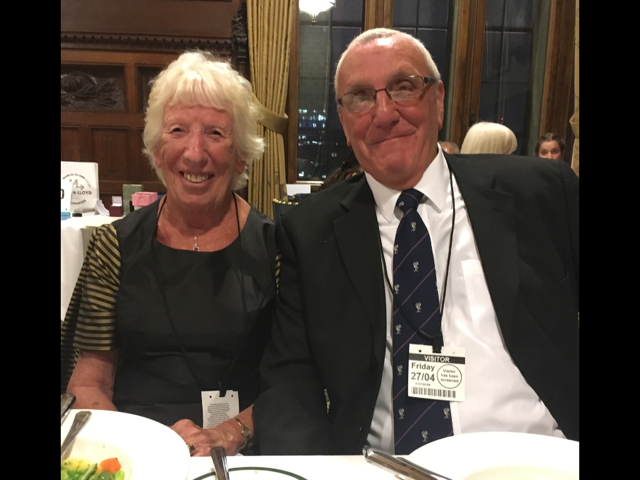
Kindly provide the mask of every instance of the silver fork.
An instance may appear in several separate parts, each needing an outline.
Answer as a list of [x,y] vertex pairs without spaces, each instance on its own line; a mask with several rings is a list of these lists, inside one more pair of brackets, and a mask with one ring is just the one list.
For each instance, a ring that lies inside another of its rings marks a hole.
[[61,458],[65,452],[81,430],[85,426],[89,419],[91,415],[91,411],[81,411],[76,414],[72,425],[61,447]]

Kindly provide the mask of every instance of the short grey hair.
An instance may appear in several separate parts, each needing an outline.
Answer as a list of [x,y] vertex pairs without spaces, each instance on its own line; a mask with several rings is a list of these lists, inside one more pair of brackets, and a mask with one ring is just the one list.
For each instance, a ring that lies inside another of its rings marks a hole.
[[153,151],[161,140],[164,111],[167,106],[178,105],[202,105],[226,111],[230,114],[233,124],[232,140],[240,158],[246,162],[245,171],[241,174],[235,174],[231,187],[234,191],[247,184],[249,170],[253,161],[260,157],[264,150],[264,139],[257,134],[257,127],[261,114],[254,103],[251,84],[227,62],[205,51],[191,51],[182,54],[153,80],[145,118],[145,126],[143,134],[144,152],[161,181],[165,183],[161,170],[155,166]]
[[516,149],[518,144],[515,134],[507,127],[501,124],[490,122],[479,122],[470,127],[465,137],[460,150],[460,154],[479,154],[483,153],[506,154],[512,154]]
[[375,28],[364,32],[352,40],[341,56],[338,62],[334,79],[334,86],[336,98],[338,98],[338,78],[342,63],[346,55],[354,48],[358,46],[367,44],[375,40],[383,38],[399,37],[407,40],[414,44],[423,55],[429,71],[429,76],[433,77],[440,81],[440,74],[434,61],[431,55],[421,41],[410,35],[400,31],[386,28]]

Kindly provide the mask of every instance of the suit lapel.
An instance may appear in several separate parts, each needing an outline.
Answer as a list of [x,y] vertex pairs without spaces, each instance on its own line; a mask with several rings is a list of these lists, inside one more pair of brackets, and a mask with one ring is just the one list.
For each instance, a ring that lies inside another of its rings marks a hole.
[[341,204],[346,213],[334,221],[334,228],[337,244],[343,260],[347,274],[370,323],[374,344],[374,355],[381,366],[384,359],[385,341],[386,310],[384,284],[381,268],[382,260],[379,239],[379,230],[375,210],[375,202],[371,191],[364,177],[359,182]]
[[515,211],[513,195],[499,190],[496,186],[499,180],[491,169],[479,164],[479,159],[462,162],[457,159],[449,157],[448,162],[456,178],[467,209],[492,301],[505,341],[511,339],[519,281],[518,245],[515,224]]

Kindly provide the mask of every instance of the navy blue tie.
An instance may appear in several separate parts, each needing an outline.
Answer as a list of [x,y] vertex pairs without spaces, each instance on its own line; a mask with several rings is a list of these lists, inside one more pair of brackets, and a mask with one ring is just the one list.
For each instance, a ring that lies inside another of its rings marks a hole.
[[452,434],[452,426],[449,407],[449,402],[408,397],[408,364],[409,344],[432,344],[424,334],[431,337],[441,334],[441,317],[434,260],[429,233],[417,210],[418,205],[423,196],[418,190],[410,189],[401,193],[397,205],[404,213],[397,230],[394,248],[393,263],[393,286],[394,292],[393,315],[393,398],[395,455],[408,454],[425,444]]

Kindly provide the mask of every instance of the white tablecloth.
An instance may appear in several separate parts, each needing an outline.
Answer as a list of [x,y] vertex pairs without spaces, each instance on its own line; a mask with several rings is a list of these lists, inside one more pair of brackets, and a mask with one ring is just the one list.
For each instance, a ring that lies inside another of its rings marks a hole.
[[112,222],[122,217],[113,217],[97,215],[82,217],[73,217],[61,221],[61,320],[64,320],[75,285],[83,263],[85,253],[90,239],[93,232],[98,226]]
[[[253,466],[274,468],[287,471],[301,476],[308,480],[357,480],[361,479],[374,480],[394,480],[394,475],[366,462],[363,456],[235,456],[227,458],[228,468]],[[212,460],[208,457],[192,457],[187,480],[196,480],[207,474],[213,472]],[[269,476],[269,480],[277,478],[293,480],[293,477],[282,475]],[[210,475],[201,480],[215,480],[215,475]],[[260,472],[255,475],[256,480],[261,480]],[[233,480],[233,472],[230,472],[230,479]]]

